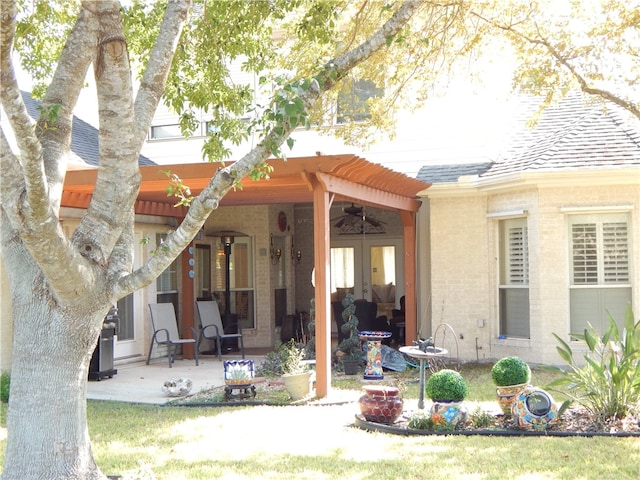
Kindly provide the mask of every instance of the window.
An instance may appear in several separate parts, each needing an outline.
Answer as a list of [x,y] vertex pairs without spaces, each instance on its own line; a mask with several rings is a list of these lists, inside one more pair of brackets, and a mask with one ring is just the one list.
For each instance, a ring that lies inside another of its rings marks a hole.
[[631,301],[631,295],[629,255],[629,237],[628,218],[626,214],[602,214],[600,215],[577,215],[570,217],[570,264],[571,274],[570,297],[570,329],[572,333],[582,333],[589,323],[602,333],[608,325],[607,311],[611,313],[621,328],[627,303]]
[[347,84],[339,94],[337,102],[337,123],[340,124],[363,121],[370,117],[369,108],[366,102],[368,99],[382,96],[385,91],[381,88],[377,88],[373,81],[361,79]]
[[179,124],[173,124],[169,125],[152,126],[150,130],[150,139],[160,139],[179,138],[183,137]]
[[[230,294],[229,313],[237,315],[241,328],[255,328],[254,294],[253,279],[253,260],[252,241],[250,237],[234,237],[234,242],[231,246],[231,253],[229,257],[229,288]],[[227,270],[225,248],[218,237],[214,248],[213,278],[214,299],[218,302],[221,314],[226,313],[226,278]]]
[[527,218],[514,218],[500,221],[500,272],[499,303],[500,335],[511,337],[530,338],[529,298],[529,266]]
[[[177,317],[179,316],[178,299],[178,263],[175,259],[168,268],[164,270],[156,280],[157,303],[173,303]],[[167,234],[156,234],[156,244],[161,245]]]
[[354,294],[355,276],[355,249],[352,247],[331,247],[331,283],[332,301],[342,301],[348,292]]

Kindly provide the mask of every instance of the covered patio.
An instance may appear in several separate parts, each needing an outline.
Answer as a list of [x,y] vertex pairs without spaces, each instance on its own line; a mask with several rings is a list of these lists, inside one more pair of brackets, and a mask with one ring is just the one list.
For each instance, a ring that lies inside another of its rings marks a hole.
[[[331,382],[331,320],[330,297],[330,209],[334,201],[347,201],[398,212],[403,224],[404,276],[406,340],[409,344],[416,339],[417,324],[416,277],[416,214],[421,206],[416,193],[427,188],[428,184],[351,154],[337,155],[320,155],[316,156],[269,160],[274,169],[269,179],[256,182],[244,178],[242,190],[231,191],[220,201],[220,206],[243,206],[285,203],[296,204],[313,203],[313,239],[315,278],[316,354],[316,392],[319,397],[328,396]],[[190,188],[193,195],[197,195],[219,168],[221,164],[200,163],[140,167],[142,182],[135,208],[136,214],[181,218],[186,215],[186,207],[174,207],[175,199],[167,196],[165,189],[169,181],[164,173],[168,170],[177,175]],[[88,208],[97,175],[97,169],[67,171],[62,200],[63,207]],[[183,302],[185,326],[193,326],[193,305],[195,295],[191,282],[185,281],[181,295],[189,301]],[[182,268],[182,276],[186,276],[189,268]]]

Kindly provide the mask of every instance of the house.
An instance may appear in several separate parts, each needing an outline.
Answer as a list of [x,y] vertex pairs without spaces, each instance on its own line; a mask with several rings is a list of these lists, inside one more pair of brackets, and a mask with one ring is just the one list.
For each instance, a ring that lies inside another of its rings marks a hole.
[[[396,306],[400,295],[415,299],[415,220],[419,205],[415,195],[428,184],[350,154],[289,158],[287,162],[273,159],[275,170],[268,182],[244,182],[243,189],[226,195],[190,248],[150,286],[119,301],[120,329],[115,347],[116,362],[143,358],[152,335],[147,303],[170,302],[175,303],[182,328],[196,323],[193,310],[194,299],[213,297],[225,302],[226,266],[224,232],[235,231],[229,262],[232,266],[230,278],[230,310],[242,323],[246,347],[272,347],[280,337],[283,319],[308,310],[311,298],[316,297],[316,314],[329,316],[329,296],[323,312],[311,279],[314,266],[316,282],[333,284],[334,290],[353,286],[356,278],[361,292],[368,286],[385,286],[380,308],[390,310]],[[164,192],[168,179],[161,173],[168,169],[177,174],[197,194],[220,166],[201,162],[158,166],[141,163],[142,185],[136,206],[136,228],[135,266],[140,266],[166,234],[186,215],[184,207],[174,208],[175,201]],[[90,201],[98,171],[86,162],[67,172],[61,203],[63,226],[68,233],[72,232]],[[11,316],[8,302],[3,301],[2,326],[3,342],[2,369],[10,367]],[[330,280],[327,264],[341,265],[343,273]],[[414,308],[407,308],[407,323],[415,327],[417,315]],[[316,333],[329,345],[331,332],[319,327]],[[2,298],[10,298],[3,281]],[[88,153],[78,150],[77,155],[83,160]],[[341,238],[334,244],[328,242],[330,236]],[[151,238],[151,245],[143,245],[142,238]],[[313,225],[333,225],[328,230]],[[74,145],[76,135],[89,138],[74,130]]]
[[[607,310],[620,323],[629,302],[638,316],[640,309],[640,122],[610,103],[590,102],[575,94],[544,111],[533,129],[519,122],[501,156],[492,162],[469,163],[462,165],[424,165],[417,177],[433,185],[419,194],[424,203],[418,218],[424,235],[418,250],[429,254],[419,266],[423,296],[428,299],[426,320],[421,326],[423,336],[430,334],[441,323],[450,324],[456,332],[460,358],[471,361],[493,359],[515,354],[532,363],[560,363],[554,333],[568,341],[570,332],[582,332],[589,323],[601,332],[605,328]],[[517,109],[525,120],[538,108],[528,99],[521,98]]]

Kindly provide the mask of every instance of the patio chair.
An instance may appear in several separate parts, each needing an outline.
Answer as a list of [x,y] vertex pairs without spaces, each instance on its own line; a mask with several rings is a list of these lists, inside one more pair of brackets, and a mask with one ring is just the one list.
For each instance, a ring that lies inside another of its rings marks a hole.
[[[174,359],[176,350],[178,345],[191,344],[197,344],[196,330],[190,326],[194,338],[183,338],[179,335],[174,307],[173,303],[160,303],[158,304],[149,304],[150,311],[153,330],[154,332],[152,337],[148,356],[146,364],[150,364],[151,355],[154,343],[160,345],[167,345],[169,366],[171,369]],[[195,352],[195,361],[197,367],[199,364],[198,351],[196,347]]]
[[196,348],[198,352],[202,338],[211,339],[215,339],[216,343],[216,354],[221,361],[222,345],[222,341],[226,339],[237,339],[244,360],[245,356],[241,327],[237,324],[237,333],[225,333],[222,322],[218,305],[216,301],[196,301],[196,308],[200,321],[200,331]]

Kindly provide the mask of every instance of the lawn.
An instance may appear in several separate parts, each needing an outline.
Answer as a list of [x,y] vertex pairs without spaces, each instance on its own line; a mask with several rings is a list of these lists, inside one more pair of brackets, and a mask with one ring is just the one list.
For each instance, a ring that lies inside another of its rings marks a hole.
[[[508,478],[527,479],[640,479],[640,440],[636,438],[579,438],[452,436],[403,436],[366,432],[352,426],[357,405],[313,406],[198,407],[163,407],[91,401],[88,410],[90,431],[96,460],[105,474],[122,474],[142,467],[153,472],[158,480],[239,479],[425,479],[429,478],[500,479]],[[493,401],[494,393],[487,368],[473,366],[461,370],[470,385],[470,401]],[[399,382],[406,386],[404,397],[417,398],[417,385],[412,375],[385,376],[385,382]],[[344,380],[336,383],[336,388],[349,388],[360,384],[359,380]],[[539,372],[534,372],[533,382],[541,386],[549,379]],[[4,441],[0,441],[0,448],[4,449]]]

